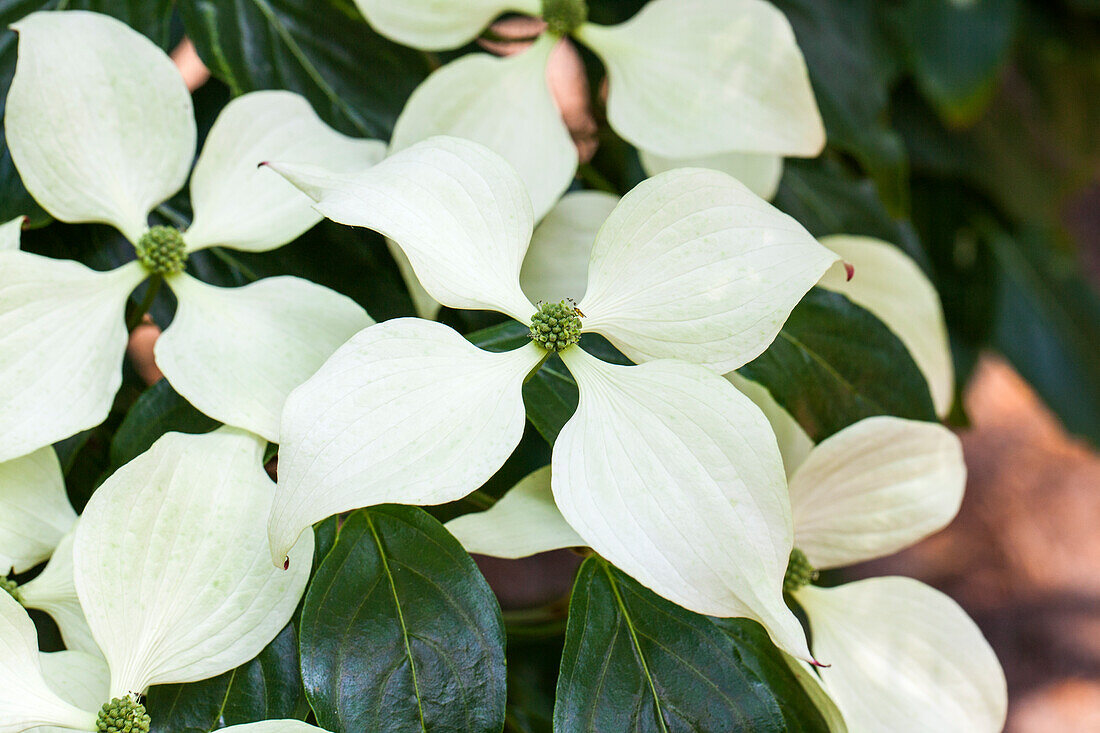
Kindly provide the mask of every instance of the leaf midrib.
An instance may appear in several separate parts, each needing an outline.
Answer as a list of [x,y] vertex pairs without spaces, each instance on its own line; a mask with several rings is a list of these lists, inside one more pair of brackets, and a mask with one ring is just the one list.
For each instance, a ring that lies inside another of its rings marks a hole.
[[616,582],[607,565],[602,563],[602,569],[607,577],[617,604],[630,634],[631,640],[641,665],[642,670],[652,695],[656,710],[658,722],[662,733],[669,733],[661,703],[655,687],[655,683],[648,668],[648,664],[639,642],[636,631],[629,613],[623,600]]
[[421,693],[419,687],[415,661],[412,655],[408,629],[404,619],[400,600],[390,568],[388,559],[373,520],[370,516],[366,515],[367,523],[378,550],[381,563],[393,597],[401,630],[407,658],[409,662],[412,680],[417,703],[420,726],[422,733],[427,733]]

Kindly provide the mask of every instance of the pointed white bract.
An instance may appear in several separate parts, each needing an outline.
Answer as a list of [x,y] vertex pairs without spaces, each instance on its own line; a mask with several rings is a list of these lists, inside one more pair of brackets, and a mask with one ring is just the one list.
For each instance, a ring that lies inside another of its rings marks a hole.
[[18,587],[19,599],[25,608],[38,609],[48,614],[57,624],[66,648],[99,656],[101,653],[93,638],[78,597],[74,582],[73,546],[75,533],[75,528],[61,540],[48,563],[41,573],[30,581]]
[[804,552],[814,568],[823,569],[848,565],[891,554],[946,526],[959,510],[965,485],[966,469],[959,439],[942,425],[879,415],[862,420],[819,443],[795,472],[790,481],[790,495],[795,527],[795,545]]
[[272,162],[271,166],[314,199],[318,210],[338,223],[371,228],[390,238],[403,250],[427,292],[443,305],[455,308],[498,310],[520,320],[528,320],[535,310],[519,288],[518,276],[534,225],[530,202],[517,175],[504,160],[479,144],[455,138],[436,137],[395,154],[357,177],[333,175],[318,169]]
[[577,412],[563,428],[554,445],[552,482],[555,500],[563,515],[589,546],[648,587],[688,609],[708,615],[750,617],[762,622],[779,646],[800,657],[809,658],[803,632],[782,601],[781,579],[790,553],[792,536],[781,458],[763,415],[751,402],[720,377],[694,365],[668,359],[634,367],[607,364],[574,347],[560,353],[579,386],[581,398]]
[[[110,674],[105,662],[98,652],[93,654],[77,651],[66,650],[52,653],[40,653],[39,657],[44,678],[48,686],[64,700],[83,710],[96,711],[108,700]],[[66,733],[67,729],[54,726],[43,726],[31,729],[26,733]]]
[[394,319],[361,331],[331,357],[316,375],[291,394],[284,411],[279,486],[269,525],[272,558],[277,564],[302,530],[334,513],[388,502],[433,505],[459,499],[490,478],[519,442],[526,422],[521,390],[524,379],[543,357],[533,344],[504,354],[479,350],[447,326],[417,319]]
[[617,132],[638,147],[666,157],[688,157],[733,151],[814,157],[824,148],[825,135],[806,67],[789,23],[781,11],[765,0],[654,0],[623,24],[609,28],[585,23],[575,35],[601,57],[609,71],[608,118]]
[[463,545],[467,552],[512,559],[519,558],[555,549],[582,546],[587,544],[567,522],[556,505],[551,488],[551,466],[546,466],[528,475],[486,511],[470,513],[449,521],[445,526]]
[[603,224],[619,202],[619,197],[600,191],[567,192],[535,229],[521,269],[520,282],[525,294],[532,302],[557,300],[569,296],[578,302],[583,298],[586,288],[588,264],[596,237]]
[[0,666],[0,733],[20,733],[36,726],[55,725],[82,731],[96,731],[96,713],[81,709],[63,699],[51,689],[44,678],[38,650],[37,633],[33,623],[22,606],[6,593],[0,591],[0,658],[3,662]]
[[148,211],[183,187],[195,152],[196,132],[190,94],[172,61],[151,41],[109,16],[83,11],[33,12],[12,26],[19,34],[18,61],[5,108],[6,141],[26,189],[53,217],[70,222],[98,221],[115,226],[134,242],[145,230]]
[[578,306],[586,315],[584,330],[601,333],[634,362],[670,357],[695,362],[723,374],[739,367],[761,354],[776,336],[792,309],[837,258],[792,218],[775,209],[728,175],[704,169],[684,169],[657,175],[630,191],[603,224],[592,251],[586,294]]
[[20,246],[20,242],[23,224],[27,217],[20,216],[0,225],[0,252],[18,250]]
[[114,473],[92,496],[78,525],[74,555],[76,587],[92,632],[111,669],[111,697],[143,692],[149,685],[197,681],[220,674],[253,658],[277,635],[293,614],[309,576],[313,549],[312,532],[307,530],[289,554],[289,570],[271,567],[264,525],[275,491],[261,464],[265,442],[242,431],[224,428],[205,435],[166,434],[149,450]]
[[411,95],[395,125],[390,148],[396,152],[435,135],[447,135],[466,139],[482,144],[505,158],[520,176],[531,198],[536,219],[544,215],[568,186],[577,167],[578,158],[575,145],[551,94],[547,80],[547,61],[558,39],[545,34],[524,52],[503,58],[480,53],[467,55],[444,66],[431,74]]
[[724,376],[740,391],[757,405],[768,420],[775,435],[781,453],[788,478],[792,476],[796,470],[807,458],[814,447],[814,443],[794,418],[780,406],[764,386],[740,376],[737,372],[730,372]]
[[190,188],[194,219],[185,236],[189,251],[215,245],[246,251],[264,251],[284,245],[315,225],[322,217],[312,207],[312,201],[271,171],[258,165],[273,158],[289,163],[319,165],[335,172],[359,173],[385,157],[385,144],[376,140],[349,138],[324,125],[307,101],[298,94],[282,91],[259,91],[235,98],[220,112],[205,141],[191,179]]
[[902,341],[926,379],[937,414],[943,417],[949,412],[954,399],[954,369],[942,304],[935,288],[916,263],[896,246],[873,238],[838,235],[823,238],[821,242],[854,268],[852,277],[848,277],[842,268],[833,268],[821,279],[820,286],[843,294],[855,303],[869,310],[887,325]]
[[21,573],[48,559],[54,550],[76,520],[76,515],[69,502],[59,461],[52,447],[46,447],[19,458],[0,463],[0,577],[10,572]]
[[398,3],[391,0],[354,0],[367,20],[378,32],[402,44],[425,50],[443,50],[458,47],[472,40],[498,16],[509,10],[536,15],[541,9],[541,0],[402,0]]
[[668,158],[640,149],[639,153],[642,166],[650,176],[680,168],[706,168],[724,172],[738,180],[751,191],[765,200],[772,200],[777,192],[783,172],[783,157],[779,155],[754,153],[732,152],[683,158]]
[[342,343],[373,322],[363,309],[347,296],[296,277],[270,277],[237,289],[209,286],[183,273],[170,279],[179,302],[174,319],[155,344],[156,363],[179,394],[204,413],[224,423],[243,427],[277,444],[283,404],[292,390],[307,380]]
[[223,730],[238,733],[325,733],[324,729],[296,720],[271,720],[225,727]]
[[121,365],[128,339],[122,314],[129,294],[145,276],[140,267],[133,263],[106,273],[96,272],[76,262],[57,260],[17,251],[0,253],[0,462],[15,458],[99,424],[106,417],[121,381]]
[[1005,679],[996,656],[973,621],[951,598],[917,581],[899,577],[881,577],[859,581],[832,588],[805,587],[796,594],[809,619],[815,654],[834,663],[819,672],[826,688],[839,707],[849,728],[854,731],[890,730],[902,733],[933,731],[971,731],[975,733],[996,733],[1002,729],[1006,718],[1007,698]]

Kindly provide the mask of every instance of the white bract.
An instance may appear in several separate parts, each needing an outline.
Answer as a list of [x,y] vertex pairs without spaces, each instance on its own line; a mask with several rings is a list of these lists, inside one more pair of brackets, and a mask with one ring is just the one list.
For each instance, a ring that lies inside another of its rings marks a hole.
[[[818,283],[821,287],[841,293],[879,318],[901,340],[925,378],[937,413],[942,417],[950,410],[954,397],[954,372],[943,308],[934,286],[916,263],[898,247],[874,238],[844,235],[822,237],[821,243],[843,259],[824,274]],[[538,225],[524,260],[521,276],[523,290],[530,298],[553,298],[552,293],[568,292],[579,298],[585,291],[591,244],[618,201],[614,195],[592,191],[567,193]],[[851,277],[845,268],[845,264],[851,267]]]
[[149,211],[184,186],[197,144],[190,96],[172,61],[145,37],[110,17],[82,11],[36,12],[12,26],[19,32],[18,60],[6,106],[5,129],[12,158],[28,190],[49,214],[67,222],[102,222],[118,228],[137,249],[138,259],[109,272],[97,272],[75,262],[50,259],[0,245],[0,461],[20,456],[102,422],[120,385],[127,331],[122,317],[129,294],[150,276],[166,281],[179,300],[175,319],[156,345],[156,361],[176,390],[208,415],[277,441],[279,416],[286,394],[312,373],[342,341],[372,321],[353,300],[297,277],[268,278],[242,288],[224,289],[207,286],[182,271],[188,254],[215,245],[250,251],[270,250],[292,240],[320,220],[308,198],[257,164],[270,157],[352,171],[368,167],[385,152],[381,142],[346,138],[324,125],[302,97],[286,92],[254,92],[231,101],[217,118],[191,175],[190,193],[195,215],[188,231],[148,226]]
[[313,549],[312,532],[307,532],[290,554],[288,572],[269,566],[264,522],[275,490],[261,463],[266,441],[237,429],[223,428],[205,435],[166,434],[149,450],[113,474],[92,496],[77,526],[73,557],[76,589],[94,639],[106,662],[106,674],[79,673],[86,686],[101,693],[98,702],[66,700],[65,690],[52,691],[40,665],[34,628],[25,611],[8,595],[0,592],[0,645],[5,663],[0,666],[0,732],[9,733],[46,725],[94,732],[98,708],[114,698],[133,700],[151,685],[198,681],[215,676],[253,659],[290,620],[308,580]]
[[[501,466],[520,440],[526,421],[521,389],[528,375],[556,352],[579,385],[580,406],[555,440],[553,492],[575,532],[615,564],[669,599],[703,613],[758,618],[792,653],[807,658],[803,632],[782,601],[779,586],[791,540],[784,475],[774,438],[761,412],[717,374],[737,367],[764,351],[795,304],[836,258],[796,223],[729,177],[713,171],[683,170],[650,179],[622,199],[591,246],[587,294],[574,308],[562,301],[534,306],[521,289],[519,275],[533,227],[533,212],[520,180],[504,159],[473,142],[438,137],[402,151],[356,177],[279,164],[275,168],[317,200],[317,209],[336,222],[373,228],[400,245],[428,294],[448,307],[497,310],[531,326],[531,343],[499,354],[478,349],[445,325],[416,319],[399,319],[367,328],[338,350],[310,380],[292,393],[284,410],[279,489],[269,528],[275,563],[305,527],[336,512],[387,502],[435,504],[456,500],[480,486]],[[602,334],[639,366],[612,365],[591,356],[576,343],[581,332]]]
[[826,139],[805,64],[790,25],[780,10],[764,0],[654,0],[623,24],[607,27],[588,22],[584,0],[402,0],[356,0],[365,17],[382,35],[425,50],[452,48],[472,40],[499,14],[511,10],[545,18],[548,28],[527,51],[505,58],[469,53],[436,71],[414,91],[397,122],[390,147],[396,151],[437,134],[454,135],[482,143],[508,159],[528,186],[537,218],[547,212],[571,181],[577,166],[576,149],[552,97],[546,79],[547,62],[555,45],[568,35],[599,55],[608,71],[607,117],[614,131],[646,153],[651,164],[660,170],[679,159],[730,154],[761,158],[749,167],[763,169],[753,180],[766,193],[783,156],[817,156]]
[[[808,584],[816,569],[834,568],[891,554],[942,528],[954,517],[961,501],[966,474],[959,442],[952,433],[939,425],[883,416],[867,418],[828,438],[799,459],[804,434],[783,453],[791,459],[790,495],[794,515],[795,547],[785,585],[803,607],[809,620],[815,657],[832,665],[815,671],[792,666],[825,714],[844,716],[835,729],[857,731],[1000,731],[1004,722],[1007,704],[1003,670],[977,627],[949,597],[917,581],[898,577],[873,578],[826,589]],[[488,510],[452,519],[446,526],[470,552],[502,557],[518,557],[582,543],[556,505],[548,468],[531,474]],[[773,401],[765,412],[775,414],[781,409]],[[823,690],[832,700],[820,699]]]

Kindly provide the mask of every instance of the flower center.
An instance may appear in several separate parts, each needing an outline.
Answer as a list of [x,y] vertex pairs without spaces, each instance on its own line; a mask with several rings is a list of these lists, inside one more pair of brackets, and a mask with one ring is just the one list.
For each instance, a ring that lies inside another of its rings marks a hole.
[[16,601],[21,603],[21,599],[18,590],[18,585],[15,581],[5,577],[0,577],[0,591],[6,592],[13,597]]
[[153,226],[138,241],[135,246],[138,261],[151,273],[164,276],[178,273],[183,270],[187,261],[186,245],[179,230],[169,226]]
[[542,15],[548,26],[550,32],[557,35],[567,35],[587,21],[588,13],[587,0],[543,0]]
[[805,554],[799,548],[794,548],[791,553],[782,588],[785,593],[791,594],[818,578],[818,573],[809,562]]
[[580,337],[581,321],[575,306],[570,302],[563,300],[556,303],[539,303],[539,310],[532,318],[530,326],[530,337],[540,346],[549,351],[559,352],[577,343]]
[[97,720],[97,733],[149,733],[151,721],[144,705],[137,701],[136,696],[129,695],[121,698],[114,698],[103,706],[99,712]]

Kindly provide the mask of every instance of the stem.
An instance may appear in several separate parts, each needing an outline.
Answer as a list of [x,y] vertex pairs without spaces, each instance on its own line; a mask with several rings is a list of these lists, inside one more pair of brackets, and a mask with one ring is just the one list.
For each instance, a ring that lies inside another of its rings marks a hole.
[[482,490],[478,489],[465,496],[464,500],[473,505],[480,510],[486,510],[492,507],[498,500]]
[[170,221],[173,225],[182,230],[184,230],[191,224],[185,215],[167,204],[163,203],[156,207],[155,211]]
[[597,190],[603,191],[618,196],[619,192],[609,179],[608,179],[593,166],[589,162],[578,166],[578,174],[581,179]]
[[127,321],[127,330],[132,332],[141,322],[144,315],[148,312],[161,288],[164,280],[163,276],[158,274],[153,274],[147,281],[147,288],[143,299],[129,317]]

